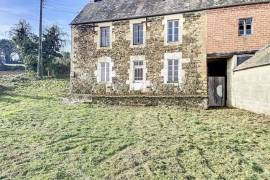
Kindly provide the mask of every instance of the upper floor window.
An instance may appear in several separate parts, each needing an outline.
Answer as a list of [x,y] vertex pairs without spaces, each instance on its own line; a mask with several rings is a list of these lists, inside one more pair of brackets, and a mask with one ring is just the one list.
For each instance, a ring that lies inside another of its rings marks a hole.
[[245,19],[240,19],[239,22],[239,36],[244,36],[253,34],[252,33],[252,18],[243,18]]
[[178,83],[179,81],[179,60],[177,59],[168,59],[168,67],[167,74],[168,72],[167,76],[168,80],[167,78],[167,83]]
[[109,47],[110,45],[110,27],[101,27],[100,30],[101,33],[99,34],[101,34],[100,39],[100,47]]
[[144,37],[143,32],[143,23],[139,23],[137,24],[133,24],[133,45],[139,45],[143,44],[144,40],[143,37],[144,39],[143,35]]
[[170,20],[169,22],[168,20],[168,24],[167,29],[168,27],[167,34],[167,41],[170,42],[178,42],[179,40],[179,20]]

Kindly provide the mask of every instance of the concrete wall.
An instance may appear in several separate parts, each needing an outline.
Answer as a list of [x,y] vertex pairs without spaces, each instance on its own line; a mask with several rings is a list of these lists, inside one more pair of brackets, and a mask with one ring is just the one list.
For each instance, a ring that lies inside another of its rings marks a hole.
[[[248,51],[261,49],[261,48],[270,43],[270,7],[270,3],[262,4],[250,5],[234,7],[217,9],[207,10],[207,27],[208,31],[207,46],[207,52],[211,54],[212,53],[227,53],[241,51]],[[244,36],[238,36],[238,24],[240,18],[250,18],[251,16],[253,19],[253,31],[252,35]]]
[[[77,94],[90,94],[94,96],[98,96],[102,95],[109,96],[119,96],[136,95],[141,94],[163,96],[161,95],[178,96],[193,95],[207,97],[207,74],[206,51],[207,21],[205,12],[198,12],[194,13],[177,14],[173,15],[152,17],[147,19],[141,19],[144,23],[145,39],[145,45],[138,47],[132,46],[132,33],[131,24],[140,20],[127,20],[111,22],[105,24],[112,27],[112,43],[110,48],[99,48],[99,27],[104,24],[96,24],[94,28],[89,25],[77,25],[72,27],[72,45],[71,80],[71,92]],[[168,54],[179,54],[181,57],[181,83],[174,85],[164,83],[164,60]],[[141,58],[145,61],[145,68],[146,76],[144,88],[139,92],[132,89],[132,85],[130,79],[130,65],[132,57]],[[100,84],[97,80],[97,66],[98,60],[103,57],[109,57],[113,65],[112,70],[112,79],[110,84]],[[178,18],[182,21],[180,43],[167,45],[166,40],[166,20]]]
[[270,65],[266,66],[259,67],[238,71],[232,71],[233,67],[234,67],[235,57],[228,61],[228,79],[227,77],[228,83],[228,100],[227,102],[229,106],[237,107],[238,108],[247,110],[258,113],[270,114],[270,77],[269,72],[270,74]]

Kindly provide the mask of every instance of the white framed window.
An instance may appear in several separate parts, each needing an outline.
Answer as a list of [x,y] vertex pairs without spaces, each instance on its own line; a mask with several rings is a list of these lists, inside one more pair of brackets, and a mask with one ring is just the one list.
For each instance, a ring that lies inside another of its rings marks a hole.
[[176,14],[172,15],[168,15],[164,16],[164,21],[163,19],[162,23],[164,26],[164,44],[165,46],[172,45],[178,45],[182,44],[182,39],[183,39],[182,35],[183,33],[183,29],[185,18],[184,20],[183,14]]
[[182,83],[182,53],[180,52],[177,52],[173,53],[165,53],[164,56],[164,67],[163,71],[164,81],[165,84],[169,84],[178,85]]
[[101,77],[100,78],[100,82],[105,83],[110,81],[110,63],[108,62],[101,62],[100,65],[100,73]]
[[146,43],[147,36],[146,27],[146,18],[141,18],[139,19],[133,19],[129,21],[130,28],[130,32],[128,37],[127,38],[129,41],[130,39],[130,47],[133,48],[140,48],[145,47]]
[[107,84],[112,82],[112,65],[111,58],[107,57],[102,57],[98,59],[97,68],[97,79],[98,83]]
[[110,31],[111,31],[109,26],[105,27],[101,27],[100,30],[100,47],[110,47]]
[[253,20],[252,18],[242,18],[244,19],[239,19],[239,36],[244,36],[251,35],[253,30],[252,28],[252,24]]
[[167,62],[168,60],[167,64],[168,62],[168,69],[167,73],[169,74],[167,74],[168,80],[167,78],[167,83],[178,83],[179,81],[179,60],[177,59],[168,59]]
[[140,60],[140,61],[135,60],[134,62],[133,60],[133,69],[134,73],[133,71],[134,79],[133,77],[134,81],[135,82],[142,82],[144,79],[144,62]]
[[167,31],[167,41],[168,43],[173,42],[178,42],[179,40],[179,20],[170,20],[166,23],[168,23],[167,28],[168,28]]
[[146,67],[147,62],[144,55],[139,55],[135,56],[130,56],[129,69],[128,71],[129,75],[129,79],[125,82],[130,86],[130,90],[133,91],[141,91],[146,92],[147,90],[147,86],[151,85],[150,84],[150,81],[147,80],[147,65]]
[[140,45],[144,43],[144,24],[142,23],[135,23],[137,24],[133,24],[133,45]]

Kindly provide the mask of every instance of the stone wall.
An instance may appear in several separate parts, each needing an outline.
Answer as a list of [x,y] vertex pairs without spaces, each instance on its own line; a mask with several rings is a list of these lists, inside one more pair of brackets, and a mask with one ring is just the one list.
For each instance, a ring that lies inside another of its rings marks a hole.
[[76,103],[97,104],[117,105],[132,106],[172,106],[191,107],[203,109],[206,109],[208,106],[208,99],[204,97],[198,96],[180,96],[182,97],[176,96],[178,97],[170,96],[147,96],[141,95],[119,96],[97,96],[82,94],[75,94],[68,98],[67,101],[69,104],[70,102]]
[[[147,18],[146,25],[146,44],[142,47],[131,47],[130,22],[131,21],[127,20],[112,22],[112,48],[104,49],[98,48],[98,29],[99,24],[94,28],[89,25],[76,25],[72,26],[72,52],[71,75],[71,92],[74,94],[89,94],[95,96],[105,95],[108,96],[128,96],[133,95],[160,96],[165,95],[174,96],[197,95],[195,96],[207,97],[207,75],[206,52],[207,24],[206,15],[201,12],[183,14],[183,29],[182,44],[178,45],[166,45],[164,42],[164,16],[160,16]],[[164,66],[164,53],[174,53],[182,53],[182,83],[176,86],[174,85],[164,84],[163,70]],[[130,89],[129,78],[130,56],[144,56],[146,64],[147,73],[146,74],[147,85],[143,91],[134,91]],[[110,85],[100,84],[97,83],[97,62],[100,57],[110,57],[113,63],[112,72],[112,82]]]

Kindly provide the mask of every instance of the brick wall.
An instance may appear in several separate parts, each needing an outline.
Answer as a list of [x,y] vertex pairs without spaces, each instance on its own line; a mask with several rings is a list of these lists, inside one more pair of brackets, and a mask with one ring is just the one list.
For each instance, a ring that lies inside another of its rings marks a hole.
[[[241,6],[235,7],[225,8],[219,9],[207,10],[207,27],[208,31],[207,40],[207,53],[223,53],[241,51],[247,51],[256,50],[261,48],[270,43],[270,3],[266,4],[262,4]],[[238,36],[238,23],[240,18],[246,18],[251,16],[253,19],[253,34],[249,36]]]

